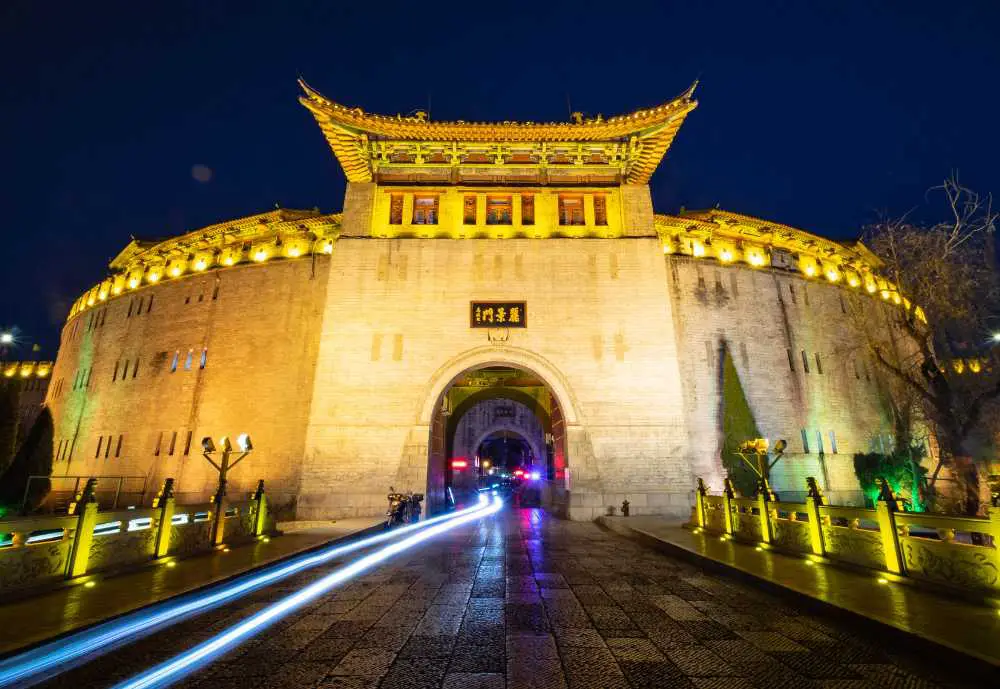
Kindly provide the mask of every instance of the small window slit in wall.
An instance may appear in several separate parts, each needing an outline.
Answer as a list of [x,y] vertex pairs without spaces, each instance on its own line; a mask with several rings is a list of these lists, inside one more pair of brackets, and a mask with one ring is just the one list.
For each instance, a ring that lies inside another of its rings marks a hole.
[[184,370],[186,371],[191,369],[193,360],[193,349],[189,349],[188,353],[187,353],[184,366]]
[[207,364],[207,347],[202,349],[199,366],[200,369],[205,369]]
[[137,375],[139,364],[139,358],[137,358],[134,363],[132,378],[135,379]]
[[838,454],[838,448],[835,433],[832,429],[828,433],[831,452],[833,454]]
[[817,444],[816,449],[819,454],[824,454],[824,449],[823,436],[821,431],[817,430],[815,433],[816,442]]
[[104,453],[104,459],[108,459],[109,457],[113,439],[113,435],[108,435]]
[[171,362],[170,369],[170,373],[176,372],[178,366],[179,358],[179,350],[175,352]]
[[801,354],[804,372],[807,374],[810,372],[808,354],[802,349]]
[[801,429],[801,438],[803,450],[803,454],[809,454],[810,452],[809,448],[808,433],[806,429]]
[[171,439],[169,444],[168,453],[169,456],[173,456],[175,451],[177,437],[177,433],[175,430],[172,434]]
[[823,375],[823,370],[820,355],[817,351],[814,356],[816,365],[817,375]]
[[791,349],[786,349],[786,351],[789,367],[791,372],[795,372],[795,367],[793,354]]
[[154,456],[158,456],[160,455],[163,437],[163,431],[159,432],[154,450]]
[[188,430],[186,436],[183,454],[185,456],[189,456],[193,432],[194,431]]
[[123,434],[119,434],[116,445],[115,454],[116,458],[120,457],[120,453],[122,448],[123,440]]
[[104,438],[103,436],[99,436],[98,442],[95,453],[94,458],[99,458],[101,453],[102,445]]

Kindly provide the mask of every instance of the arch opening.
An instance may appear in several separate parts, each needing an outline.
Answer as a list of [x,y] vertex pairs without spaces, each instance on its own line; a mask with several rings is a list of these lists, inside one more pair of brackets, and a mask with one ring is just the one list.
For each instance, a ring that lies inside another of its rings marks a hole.
[[527,368],[505,364],[488,363],[465,369],[452,378],[439,395],[430,420],[430,437],[428,446],[427,503],[429,514],[439,513],[476,500],[480,490],[489,490],[496,484],[506,491],[529,497],[528,501],[546,507],[555,513],[565,516],[568,501],[566,431],[562,405],[548,382]]

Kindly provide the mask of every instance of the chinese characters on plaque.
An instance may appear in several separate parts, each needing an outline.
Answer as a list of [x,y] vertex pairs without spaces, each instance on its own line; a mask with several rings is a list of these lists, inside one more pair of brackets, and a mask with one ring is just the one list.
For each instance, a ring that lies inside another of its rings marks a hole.
[[496,328],[500,327],[513,328],[525,328],[527,324],[526,302],[471,302],[470,327],[475,328]]

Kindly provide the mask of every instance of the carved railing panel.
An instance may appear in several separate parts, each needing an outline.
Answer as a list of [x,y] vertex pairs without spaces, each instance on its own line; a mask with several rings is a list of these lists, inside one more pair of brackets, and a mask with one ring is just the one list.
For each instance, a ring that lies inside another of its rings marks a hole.
[[788,503],[776,502],[770,504],[772,519],[772,545],[799,553],[812,553],[810,538],[807,508],[804,503]]
[[734,537],[740,540],[751,542],[757,542],[761,540],[761,528],[759,512],[756,498],[732,498],[731,502],[733,514]]
[[928,514],[897,513],[896,520],[905,570],[911,576],[955,587],[994,591],[1000,589],[1000,573],[998,569],[996,524],[990,519],[970,518]]
[[29,517],[0,522],[0,592],[5,593],[63,579],[65,575],[77,523],[76,517]]
[[719,533],[725,533],[724,503],[723,498],[715,496],[705,496],[706,528]]
[[160,510],[148,509],[120,510],[100,513],[91,544],[87,571],[98,571],[104,569],[126,566],[151,560],[154,552],[157,522]]
[[251,500],[234,503],[230,503],[229,509],[236,512],[230,516],[228,514],[225,531],[225,543],[236,543],[245,542],[253,539],[253,528],[256,515],[256,502]]
[[197,505],[189,505],[182,508],[178,507],[173,518],[171,530],[170,553],[180,557],[212,549],[212,521],[215,511],[215,505],[211,503]]

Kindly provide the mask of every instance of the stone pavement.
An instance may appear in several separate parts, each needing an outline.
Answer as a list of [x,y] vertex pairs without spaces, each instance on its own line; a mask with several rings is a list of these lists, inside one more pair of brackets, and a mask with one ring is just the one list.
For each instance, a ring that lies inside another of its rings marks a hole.
[[[959,668],[914,655],[729,578],[713,575],[586,523],[554,520],[538,510],[510,510],[447,533],[334,591],[268,629],[176,686],[203,689],[246,687],[440,689],[675,687],[710,689],[812,689],[914,688],[990,686],[958,678]],[[211,636],[321,576],[331,568],[320,568],[255,592],[243,600],[161,632],[41,685],[48,687],[108,686]]]
[[675,522],[659,517],[602,517],[599,522],[616,532],[638,537],[642,541],[664,549],[668,553],[713,563],[745,576],[750,581],[759,581],[811,599],[838,611],[862,618],[913,636],[1000,667],[1000,616],[996,607],[935,592],[898,577],[822,564],[771,550],[757,550],[754,546],[683,528]]
[[[227,552],[217,551],[177,561],[173,567],[165,567],[166,562],[106,577],[94,575],[49,591],[0,604],[0,655],[4,655],[64,633],[79,629],[183,593],[224,580],[242,573],[333,541],[349,537],[376,525],[380,520],[372,518],[341,519],[322,527],[301,530],[242,546],[234,546]],[[90,589],[79,584],[91,579],[98,584]],[[1,633],[16,629],[16,633]]]

